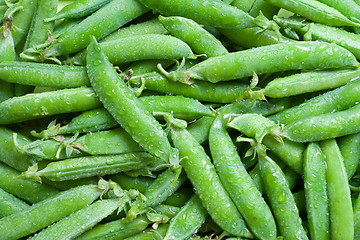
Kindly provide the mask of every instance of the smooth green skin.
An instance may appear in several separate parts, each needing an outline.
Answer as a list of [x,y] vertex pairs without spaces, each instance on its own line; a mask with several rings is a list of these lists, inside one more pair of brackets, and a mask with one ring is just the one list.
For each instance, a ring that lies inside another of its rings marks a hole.
[[358,196],[356,202],[355,200],[354,211],[354,239],[358,239],[360,236],[360,196]]
[[281,78],[277,78],[269,82],[263,89],[259,90],[259,92],[264,94],[266,97],[277,98],[287,97],[301,94],[314,92],[324,90],[333,89],[344,85],[352,81],[356,80],[360,78],[360,68],[353,69],[342,69],[336,70],[314,71],[307,72],[295,74],[287,76]]
[[214,165],[224,187],[237,207],[239,211],[244,218],[251,231],[260,239],[275,239],[277,235],[276,224],[270,209],[250,176],[242,163],[236,147],[227,131],[225,122],[222,115],[218,115],[211,126],[209,134],[209,146]]
[[156,18],[146,21],[135,24],[131,24],[130,26],[120,28],[107,36],[99,42],[101,42],[110,41],[128,37],[131,36],[137,36],[147,34],[168,34],[168,32],[164,27],[162,23],[157,18]]
[[299,142],[309,142],[318,141],[335,138],[343,136],[360,132],[360,105],[356,105],[346,110],[330,113],[323,114],[316,116],[305,118],[296,122],[291,123],[287,125],[282,129],[281,134],[292,141]]
[[308,239],[305,231],[302,225],[302,221],[299,215],[299,211],[296,206],[292,193],[287,183],[285,176],[281,169],[270,157],[260,154],[259,155],[259,162],[261,174],[263,180],[265,191],[270,203],[280,234],[285,239]]
[[319,0],[319,2],[321,2],[331,7],[332,7],[340,12],[345,16],[352,20],[360,20],[360,6],[353,0],[345,0],[340,2],[335,0]]
[[299,33],[304,39],[308,41],[315,40],[319,40],[334,43],[345,48],[354,54],[354,55],[359,61],[360,57],[360,35],[345,30],[340,28],[330,26],[323,24],[311,22],[306,22],[292,18],[288,19],[284,18],[274,17],[274,19],[280,26],[285,27],[289,27]]
[[299,121],[306,118],[323,114],[342,110],[350,107],[357,103],[360,99],[360,80],[355,80],[343,86],[330,91],[324,93],[320,95],[307,100],[300,104],[277,113],[268,117],[272,120],[281,124],[287,125],[293,122]]
[[168,17],[159,16],[159,20],[164,26],[170,34],[182,40],[187,43],[196,54],[205,54],[206,58],[223,55],[227,54],[228,52],[221,42],[213,35],[206,30],[200,25],[196,22],[191,19],[176,16]]
[[149,8],[163,15],[168,16],[180,16],[192,19],[198,23],[207,26],[222,28],[243,28],[247,27],[254,26],[253,19],[250,15],[239,9],[235,7],[229,5],[220,1],[192,0],[178,1],[180,0],[141,0],[139,1]]
[[274,15],[278,14],[279,8],[266,2],[266,0],[255,0],[249,12],[250,15],[254,17],[257,17],[260,13],[261,12],[266,17],[269,19],[272,19]]
[[327,193],[326,174],[327,168],[324,155],[318,143],[309,143],[305,151],[304,156],[304,182],[306,205],[307,218],[310,232],[310,237],[313,239],[330,239],[330,229],[329,206],[329,202]]
[[42,240],[55,239],[73,239],[90,229],[103,219],[115,211],[119,206],[119,199],[106,199],[96,201],[90,205],[83,208],[75,212],[55,223],[44,229],[38,233],[27,239],[32,240]]
[[20,199],[9,193],[0,188],[0,218],[1,218],[5,216],[13,214],[17,212],[23,211],[30,207],[29,205]]
[[180,240],[187,239],[197,232],[197,231],[205,221],[207,219],[208,215],[207,211],[206,211],[197,195],[194,194],[181,209],[176,216],[172,218],[165,236],[163,239],[165,240],[176,239]]
[[269,133],[262,138],[262,143],[267,147],[277,156],[292,169],[297,173],[302,174],[303,170],[303,152],[305,148],[303,144],[286,139],[282,139],[280,142],[275,136],[268,132],[269,129],[275,129],[275,134],[279,134],[280,130],[277,124],[269,119],[265,117],[258,114],[253,114],[249,113],[238,116],[226,125],[237,130],[244,134],[248,137],[257,139],[258,141],[265,133]]
[[151,222],[144,216],[140,216],[131,222],[124,221],[124,219],[120,219],[102,224],[98,224],[93,228],[78,237],[77,240],[92,240],[99,239],[97,240],[103,239],[110,240],[125,239],[134,235],[141,232],[146,229]]
[[135,0],[113,0],[85,19],[78,24],[62,34],[57,40],[46,49],[44,51],[45,57],[50,57],[71,54],[84,49],[90,42],[91,36],[95,36],[99,40],[132,20],[148,11],[149,10]]
[[[184,42],[177,38],[168,35],[158,34],[143,34],[145,35],[132,36],[104,42],[100,42],[100,46],[102,50],[112,64],[117,65],[134,62],[134,61],[156,59],[160,60],[167,59],[195,58],[190,47]],[[65,64],[84,65],[86,60],[86,52],[82,52],[77,55],[64,61]]]
[[345,16],[337,10],[327,5],[315,0],[265,0],[269,3],[278,7],[283,8],[289,11],[299,15],[307,18],[315,22],[317,22],[332,26],[359,26],[359,24],[350,20]]
[[54,31],[53,29],[52,36],[55,40],[56,39],[65,32],[67,31],[74,26],[78,24],[84,19],[80,18],[77,18],[79,19],[63,19],[65,20],[58,22],[60,23],[55,22]]
[[186,129],[181,129],[174,126],[171,129],[171,136],[174,145],[179,151],[181,160],[181,164],[201,201],[211,217],[222,229],[236,236],[240,236],[251,237],[252,235],[247,228],[243,219],[230,197],[224,188],[217,173],[213,164],[204,149],[192,136]]
[[292,40],[283,36],[279,36],[276,32],[268,29],[263,29],[259,27],[250,27],[252,28],[236,29],[221,29],[220,31],[232,42],[236,44],[245,48],[250,48],[264,46],[274,44],[287,42],[291,42]]
[[[174,170],[170,169],[167,169],[158,176],[148,187],[144,192],[145,200],[141,200],[132,205],[130,209],[126,213],[128,221],[134,220],[139,214],[146,212],[148,207],[153,207],[158,205],[161,203],[174,193],[187,179],[186,175],[180,173],[181,169]],[[176,174],[181,174],[179,176]]]
[[135,76],[139,75],[153,72],[157,72],[159,70],[158,67],[159,62],[165,68],[173,64],[175,62],[172,60],[156,60],[150,59],[152,60],[142,60],[131,63],[130,64],[123,72],[125,73],[132,72]]
[[80,209],[84,207],[100,197],[102,190],[95,185],[83,185],[60,193],[52,197],[46,199],[32,206],[26,210],[5,217],[0,219],[0,227],[3,239],[18,239],[42,229]]
[[52,21],[64,18],[80,18],[85,17],[96,11],[108,3],[112,1],[113,0],[78,0],[69,4],[64,7],[53,16],[50,17],[45,19],[45,23],[46,22]]
[[330,229],[331,239],[337,240],[344,239],[354,239],[354,218],[349,186],[348,180],[343,162],[343,158],[337,144],[335,138],[330,140],[326,140],[319,143],[324,154],[327,167],[326,176],[328,197],[329,199],[330,223]]
[[165,235],[168,228],[169,227],[168,224],[161,224],[156,230],[152,228],[148,228],[143,231],[142,232],[126,238],[126,240],[162,240]]
[[23,145],[31,143],[31,140],[24,136],[9,129],[4,127],[0,127],[0,137],[1,141],[0,148],[0,161],[17,170],[22,171],[26,170],[30,166],[37,160],[37,158],[29,156],[22,152],[17,148],[17,144],[15,144],[14,139],[16,133],[16,139],[18,144]]
[[12,98],[0,103],[0,112],[2,113],[0,117],[0,124],[10,124],[34,119],[38,119],[47,116],[59,114],[84,111],[100,107],[101,103],[92,89],[84,87],[79,88],[65,89],[39,93],[30,93],[26,95]]
[[253,5],[255,1],[256,0],[234,0],[229,4],[240,9],[244,11],[245,12],[249,12]]
[[141,85],[141,79],[145,79],[145,89],[152,90],[168,94],[179,95],[196,99],[200,101],[204,101],[216,103],[230,103],[235,102],[244,97],[242,96],[248,85],[246,84],[233,82],[217,84],[207,83],[209,82],[196,81],[190,85],[178,82],[169,81],[166,77],[159,73],[155,72],[143,74],[131,78],[129,83],[136,85]]
[[55,181],[73,180],[95,176],[99,176],[140,169],[145,167],[156,160],[153,156],[145,152],[136,152],[132,153],[126,153],[114,155],[94,156],[87,156],[67,159],[60,161],[51,162],[44,168],[38,171],[30,169],[22,173],[20,177],[26,179],[34,179],[39,181],[41,177],[45,177],[50,180]]
[[167,74],[168,78],[175,81],[187,81],[192,78],[211,82],[215,83],[221,81],[233,80],[253,76],[254,72],[259,75],[263,74],[279,72],[291,70],[310,70],[349,67],[354,67],[359,65],[355,57],[347,50],[335,44],[320,42],[291,42],[289,43],[282,43],[259,47],[230,53],[226,55],[210,58],[203,61],[186,70],[173,71]]
[[9,61],[0,62],[0,78],[6,82],[13,83],[43,87],[66,88],[72,88],[86,86],[90,85],[85,68],[80,66],[68,66],[64,65],[48,64],[31,62]]
[[355,133],[357,134],[353,134],[342,137],[337,140],[339,148],[344,159],[344,166],[346,170],[347,174],[349,180],[353,177],[360,163],[359,159],[360,153],[359,145],[360,143],[360,133]]
[[136,97],[132,91],[122,79],[120,78],[94,38],[88,47],[87,62],[87,69],[91,84],[103,105],[120,125],[124,129],[130,134],[135,141],[147,151],[165,162],[168,162],[172,151],[171,146],[166,134],[161,125],[151,114],[145,107]]

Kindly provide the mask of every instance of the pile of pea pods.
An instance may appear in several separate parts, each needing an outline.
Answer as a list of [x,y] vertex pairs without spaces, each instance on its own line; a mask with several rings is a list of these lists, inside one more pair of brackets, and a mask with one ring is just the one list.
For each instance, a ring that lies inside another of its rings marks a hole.
[[360,0],[62,0],[0,0],[1,29],[0,40],[0,240],[19,239],[43,240],[87,239],[178,240],[193,239],[216,240],[257,239],[271,240],[316,239],[352,240],[360,238],[360,34]]

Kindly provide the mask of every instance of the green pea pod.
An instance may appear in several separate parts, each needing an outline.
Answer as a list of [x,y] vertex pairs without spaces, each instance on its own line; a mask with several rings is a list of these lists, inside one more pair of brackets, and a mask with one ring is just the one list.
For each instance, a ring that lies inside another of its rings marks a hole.
[[11,194],[7,192],[0,188],[0,218],[9,215],[26,210],[30,206],[25,202]]
[[143,105],[136,97],[126,84],[126,83],[119,78],[111,63],[110,63],[94,38],[88,48],[87,63],[87,69],[91,84],[103,105],[114,118],[132,137],[143,148],[155,156],[159,157],[162,161],[168,162],[172,154],[172,149],[165,132],[160,124]]
[[274,15],[276,15],[279,11],[280,10],[279,7],[277,7],[269,3],[265,0],[255,0],[249,12],[250,15],[254,17],[257,17],[260,13],[260,12],[266,17],[269,19],[272,19]]
[[350,19],[355,21],[358,22],[360,21],[360,5],[359,5],[353,0],[346,0],[341,2],[341,3],[335,0],[320,0],[320,2],[321,2],[331,7],[332,7],[342,13],[342,14]]
[[344,159],[344,165],[347,173],[348,179],[351,179],[354,175],[360,163],[359,158],[360,154],[359,150],[360,138],[360,133],[356,133],[339,138],[338,141],[339,148]]
[[59,38],[60,36],[61,35],[67,31],[71,28],[80,23],[83,19],[81,18],[77,19],[66,19],[62,21],[59,22],[55,22],[54,30],[52,34],[52,37],[55,39]]
[[155,229],[151,227],[146,229],[140,233],[134,235],[130,237],[127,237],[126,240],[162,240],[164,237],[168,228],[168,224],[162,224],[156,229]]
[[265,155],[259,154],[259,161],[261,174],[263,181],[265,189],[266,195],[268,197],[280,234],[285,239],[308,239],[307,235],[302,225],[302,221],[299,215],[299,211],[296,206],[293,196],[286,181],[286,179],[280,167],[269,157]]
[[96,185],[84,185],[60,193],[31,206],[31,207],[24,211],[13,214],[0,219],[0,227],[3,239],[18,239],[40,230],[61,219],[71,214],[71,213],[84,207],[92,202],[100,196],[102,192]]
[[309,143],[305,151],[304,156],[304,185],[305,191],[306,205],[307,217],[310,231],[310,235],[312,239],[330,239],[330,233],[329,206],[327,190],[326,183],[326,166],[325,157],[320,147],[317,143]]
[[354,239],[358,239],[360,236],[360,197],[358,196],[354,206],[354,229],[355,233],[354,234]]
[[314,41],[312,42],[298,42],[282,43],[259,47],[230,53],[226,55],[210,58],[199,63],[188,69],[170,72],[165,74],[170,80],[177,81],[188,82],[192,79],[198,79],[215,83],[221,81],[233,80],[253,76],[254,72],[259,75],[264,74],[292,70],[310,70],[349,67],[355,67],[359,65],[355,57],[347,50],[335,44]]
[[326,176],[327,187],[329,203],[330,221],[330,233],[332,239],[354,239],[354,218],[349,186],[347,177],[343,162],[343,158],[338,147],[336,140],[333,139],[320,142],[320,146],[324,154],[327,167]]

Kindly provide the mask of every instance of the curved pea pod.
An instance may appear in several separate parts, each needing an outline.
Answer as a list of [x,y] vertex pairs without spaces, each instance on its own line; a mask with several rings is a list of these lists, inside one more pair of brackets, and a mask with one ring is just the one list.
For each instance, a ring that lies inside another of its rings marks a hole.
[[134,153],[127,153],[114,155],[94,156],[88,156],[68,159],[60,161],[52,162],[46,165],[46,167],[39,170],[37,164],[35,164],[26,171],[19,175],[18,178],[31,179],[41,181],[41,177],[45,177],[53,181],[60,181],[77,179],[95,176],[99,176],[140,169],[145,167],[158,160],[148,153],[144,152],[136,152]]
[[269,19],[272,19],[274,15],[275,15],[279,12],[280,8],[269,3],[265,0],[255,0],[250,10],[249,9],[249,14],[254,17],[257,17],[260,13],[261,12],[266,17]]
[[171,80],[176,81],[189,82],[190,79],[197,79],[215,83],[221,81],[233,80],[253,76],[254,72],[259,75],[264,74],[292,70],[310,70],[349,67],[355,67],[360,65],[351,52],[335,44],[314,41],[308,42],[296,42],[282,43],[265,46],[234,52],[221,56],[209,58],[185,70],[172,71],[164,74]]
[[359,35],[345,30],[340,28],[330,26],[323,24],[312,22],[307,22],[303,19],[291,18],[286,18],[274,17],[275,22],[284,28],[290,28],[294,30],[298,33],[306,40],[317,40],[335,43],[345,48],[354,54],[357,59],[360,59],[360,49],[359,45],[360,43],[360,39]]
[[336,9],[325,4],[320,1],[312,0],[265,0],[268,2],[278,7],[283,8],[301,16],[305,17],[315,22],[317,22],[332,26],[359,26],[359,23],[352,21]]
[[65,32],[48,47],[44,51],[44,58],[50,58],[62,55],[65,55],[77,52],[85,48],[90,42],[91,36],[94,36],[98,39],[103,38],[109,34],[135,18],[140,16],[150,10],[135,0],[113,0],[85,19]]
[[221,228],[230,233],[239,236],[251,237],[252,233],[248,230],[244,221],[230,197],[224,188],[216,171],[209,157],[202,146],[198,143],[186,129],[185,129],[174,126],[171,127],[171,136],[174,146],[179,150],[180,158],[182,159],[181,164],[200,199],[203,205],[211,217]]
[[9,61],[0,62],[0,78],[5,81],[10,83],[14,83],[42,87],[65,88],[70,88],[86,86],[90,85],[85,68],[78,66],[71,66],[39,63],[31,62]]
[[149,8],[166,16],[180,16],[192,19],[197,22],[204,25],[209,26],[223,28],[242,28],[252,26],[254,26],[253,19],[250,15],[239,9],[235,7],[229,5],[220,1],[214,1],[198,0],[174,1],[170,2],[165,0],[141,0],[139,1]]
[[101,103],[92,89],[84,87],[67,89],[38,93],[30,93],[26,95],[12,98],[0,103],[0,112],[2,113],[0,117],[0,124],[8,124],[41,118],[45,116],[73,112],[83,111],[95,108],[100,107]]
[[139,233],[132,236],[126,238],[126,240],[162,240],[165,235],[168,228],[169,227],[168,224],[162,224],[156,229],[150,227]]
[[218,115],[211,126],[209,136],[209,145],[212,158],[217,172],[224,187],[234,202],[252,232],[260,239],[274,239],[277,235],[276,224],[271,211],[261,194],[256,187],[255,183],[247,172],[238,154],[236,147],[227,131],[225,122],[222,115]]
[[[169,59],[196,58],[195,57],[190,47],[186,43],[179,39],[168,35],[156,34],[143,34],[145,35],[131,36],[110,41],[100,42],[99,44],[102,50],[112,64],[117,65],[143,60],[158,59],[158,60]],[[64,61],[65,64],[85,65],[86,52],[82,52],[77,55]]]
[[345,85],[324,93],[318,96],[309,99],[300,104],[277,113],[268,117],[272,120],[281,124],[287,125],[293,122],[299,121],[306,118],[323,114],[332,112],[339,111],[346,109],[352,106],[357,103],[360,99],[360,80],[355,80],[350,82]]
[[1,188],[0,189],[0,218],[9,215],[26,210],[30,206],[25,202],[11,194],[5,191]]
[[356,80],[360,78],[360,71],[359,67],[354,69],[341,69],[335,70],[313,71],[305,72],[291,75],[275,79],[271,81],[263,88],[255,92],[255,94],[258,94],[273,98],[279,98],[291,96],[325,90],[333,89],[344,85],[352,81]]
[[335,0],[320,0],[320,2],[321,2],[331,7],[332,7],[342,13],[343,15],[356,22],[359,22],[360,18],[360,5],[353,0],[346,0],[341,2],[341,3]]
[[0,228],[4,239],[18,239],[40,230],[61,219],[71,214],[71,213],[84,207],[100,197],[102,190],[95,185],[83,185],[60,193],[33,205],[29,208],[27,210],[10,215],[0,219]]
[[326,183],[326,166],[325,157],[320,147],[317,143],[309,143],[305,151],[304,156],[304,182],[306,205],[306,209],[308,222],[310,231],[310,235],[312,239],[330,239],[329,207],[328,197]]
[[324,154],[327,168],[326,173],[326,180],[329,203],[330,221],[330,233],[332,239],[354,239],[354,218],[349,186],[347,177],[343,162],[343,158],[337,144],[335,138],[330,140],[326,140],[319,143]]
[[131,90],[121,78],[120,78],[94,38],[88,47],[87,62],[87,69],[91,84],[103,105],[120,125],[124,129],[129,133],[136,142],[147,151],[155,156],[159,157],[162,161],[167,162],[172,158],[172,148],[165,132],[160,124],[137,98]]
[[168,17],[164,17],[160,16],[159,20],[169,32],[172,35],[182,40],[187,43],[196,54],[204,54],[206,58],[210,57],[223,55],[228,53],[227,49],[223,45],[217,38],[206,30],[193,20],[187,18],[174,16]]
[[265,191],[270,203],[271,208],[274,214],[275,219],[281,236],[285,239],[308,239],[306,232],[302,225],[302,221],[300,217],[298,208],[296,206],[294,198],[287,183],[285,176],[280,167],[269,157],[263,154],[259,154],[259,162],[261,174],[263,180]]
[[89,15],[102,7],[108,3],[113,0],[82,0],[80,1],[76,1],[69,4],[68,4],[55,14],[55,15],[45,19],[43,20],[46,22],[54,21],[59,19],[66,18],[80,18],[85,17]]
[[351,179],[354,175],[357,170],[360,163],[359,159],[360,153],[359,154],[360,148],[359,150],[360,138],[360,133],[355,133],[357,134],[353,134],[342,137],[337,140],[339,148],[344,159],[344,166],[346,170],[348,178],[349,179]]
[[[194,234],[195,234],[208,217],[208,214],[205,208],[203,207],[201,202],[197,195],[194,194],[181,209],[171,221],[167,230],[164,240],[176,239],[180,240],[181,239],[187,239]],[[188,221],[184,221],[185,218]]]
[[316,116],[305,118],[301,120],[285,125],[281,132],[281,135],[293,141],[300,142],[310,142],[336,138],[339,137],[360,132],[360,105],[356,105],[345,110],[331,113],[323,114]]
[[355,231],[354,229],[354,239],[358,239],[360,236],[360,197],[358,196],[355,202],[354,207],[354,227]]

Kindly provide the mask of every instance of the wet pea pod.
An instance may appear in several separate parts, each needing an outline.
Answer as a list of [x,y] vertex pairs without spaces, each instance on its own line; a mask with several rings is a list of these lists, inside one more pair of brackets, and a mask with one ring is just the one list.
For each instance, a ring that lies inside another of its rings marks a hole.
[[280,8],[269,3],[265,0],[255,0],[250,10],[249,9],[249,14],[254,17],[257,17],[260,13],[261,12],[266,17],[269,19],[272,19],[274,15],[275,15],[279,12]]
[[281,124],[287,125],[293,122],[299,121],[306,118],[323,114],[332,112],[339,111],[346,109],[356,104],[360,99],[360,80],[355,80],[348,83],[343,86],[337,88],[326,92],[322,94],[309,99],[300,104],[277,113],[268,117],[272,120]]
[[305,151],[304,156],[304,182],[306,205],[306,209],[308,222],[310,233],[310,237],[313,239],[330,239],[330,231],[329,208],[329,203],[326,184],[326,166],[325,157],[320,147],[317,143],[309,143]]
[[314,22],[308,22],[301,18],[281,18],[275,16],[274,19],[278,25],[284,28],[288,28],[293,30],[301,36],[304,40],[309,41],[317,40],[335,43],[345,48],[354,54],[357,59],[360,59],[360,46],[359,48],[360,39],[359,35],[345,30],[340,28],[329,26],[328,25]]
[[167,73],[163,71],[168,78],[174,81],[188,82],[192,79],[197,79],[215,83],[221,81],[233,80],[253,76],[254,72],[258,75],[283,71],[294,70],[309,70],[348,67],[355,67],[359,65],[355,57],[347,50],[335,44],[313,41],[307,42],[298,42],[282,43],[265,46],[234,52],[221,56],[209,58],[185,70],[174,71]]
[[358,196],[355,202],[354,207],[354,228],[355,230],[354,235],[354,239],[356,239],[360,237],[360,197]]
[[331,7],[332,7],[342,13],[342,14],[355,22],[359,22],[360,20],[360,5],[358,4],[353,0],[346,0],[341,2],[341,3],[335,0],[320,0],[320,2],[321,2]]
[[170,34],[182,40],[188,44],[196,54],[200,55],[204,54],[206,58],[210,57],[223,55],[228,53],[227,49],[223,45],[217,38],[206,30],[193,20],[187,18],[174,16],[166,17],[160,16],[159,20],[164,26]]
[[27,203],[11,194],[7,192],[0,188],[0,218],[4,217],[5,216],[13,214],[17,212],[23,211],[30,207]]
[[327,168],[326,173],[326,180],[329,203],[330,221],[330,233],[332,239],[354,239],[354,218],[349,186],[347,177],[343,162],[343,158],[337,144],[335,138],[330,140],[326,140],[319,143],[324,154]]
[[217,172],[224,187],[232,199],[254,235],[260,239],[273,239],[277,236],[276,224],[270,209],[250,176],[242,163],[236,147],[227,131],[223,117],[220,113],[214,121],[210,129],[209,138],[209,145],[213,161]]
[[18,239],[40,230],[61,219],[71,214],[71,213],[84,207],[100,197],[102,190],[95,185],[84,185],[60,193],[52,197],[46,199],[32,206],[26,210],[10,215],[0,219],[0,228],[4,239]]
[[151,228],[153,227],[148,228],[141,232],[132,236],[126,238],[126,240],[162,240],[164,237],[168,228],[168,224],[161,224],[157,229]]
[[289,0],[291,1],[283,0],[265,0],[273,5],[278,7],[283,8],[294,13],[307,18],[315,22],[317,22],[332,26],[359,26],[359,23],[351,20],[345,16],[340,12],[334,8],[329,6],[325,4],[320,1],[312,0]]
[[92,156],[87,156],[67,159],[60,161],[51,162],[44,167],[46,168],[39,169],[37,164],[34,165],[17,177],[25,179],[33,179],[37,181],[41,181],[41,177],[45,177],[50,180],[55,181],[60,181],[78,179],[117,173],[140,169],[147,166],[151,170],[157,170],[157,168],[161,168],[161,164],[155,167],[155,169],[151,169],[150,165],[160,161],[148,153],[144,152],[136,152],[132,153],[126,153],[114,155]]
[[243,11],[235,7],[229,5],[220,1],[213,2],[209,2],[204,0],[199,0],[193,1],[189,0],[183,1],[171,1],[171,2],[164,0],[159,1],[153,0],[141,0],[139,1],[149,8],[163,15],[168,16],[180,16],[192,19],[197,22],[204,25],[209,26],[223,28],[242,28],[252,26],[254,26],[253,19],[250,15]]
[[90,36],[94,36],[98,39],[104,38],[104,37],[135,18],[140,16],[149,10],[135,0],[116,0],[110,2],[72,28],[65,32],[48,47],[43,52],[45,58],[51,58],[63,55],[74,53],[83,49],[90,43]]
[[342,137],[338,139],[337,140],[339,148],[344,159],[344,166],[346,170],[348,178],[349,179],[351,179],[354,175],[357,170],[360,163],[359,160],[360,153],[357,151],[359,151],[360,137],[360,133],[355,133],[357,134],[353,134]]
[[335,138],[347,135],[352,134],[358,133],[360,131],[359,127],[360,119],[360,105],[356,105],[345,110],[331,113],[323,114],[316,116],[305,118],[301,120],[285,125],[281,131],[281,135],[293,141],[298,142],[307,142],[318,141]]
[[[136,61],[142,60],[159,59],[157,60],[172,59],[195,58],[190,47],[184,42],[177,38],[168,35],[158,34],[143,34],[145,35],[134,36],[130,36],[109,41],[101,42],[99,44],[102,50],[112,64],[119,65]],[[64,60],[64,64],[85,65],[86,52],[82,52],[75,56]]]
[[111,1],[112,0],[83,0],[79,1],[75,1],[69,4],[68,4],[55,14],[52,16],[44,19],[45,22],[48,22],[57,20],[65,18],[80,18],[85,17],[96,11]]
[[100,107],[101,103],[92,89],[84,87],[79,88],[65,89],[39,93],[30,93],[26,95],[12,98],[0,103],[0,112],[2,112],[0,119],[0,124],[8,124],[41,118],[45,116],[73,112],[78,112],[92,109]]
[[118,75],[95,39],[93,38],[91,43],[88,47],[87,62],[87,69],[91,84],[103,105],[120,125],[124,129],[129,133],[136,142],[147,151],[155,156],[159,157],[163,161],[169,163],[170,159],[173,158],[172,148],[165,132],[160,124],[137,98],[132,91]]

